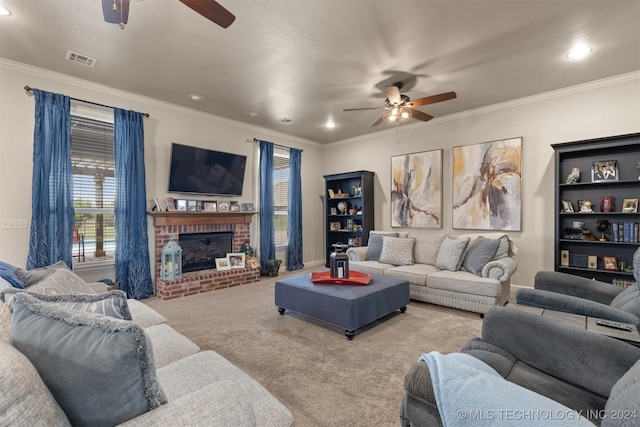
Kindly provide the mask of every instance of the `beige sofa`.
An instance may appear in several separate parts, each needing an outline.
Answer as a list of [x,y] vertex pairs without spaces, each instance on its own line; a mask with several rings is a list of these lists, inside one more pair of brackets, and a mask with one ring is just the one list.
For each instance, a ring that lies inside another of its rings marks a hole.
[[[369,237],[369,246],[348,248],[346,252],[349,257],[350,269],[370,274],[383,274],[407,280],[410,284],[410,295],[412,299],[484,314],[490,307],[507,304],[510,292],[510,278],[517,268],[517,263],[514,257],[517,248],[505,233],[478,233],[449,236],[443,234],[379,232],[373,230]],[[380,257],[376,260],[379,251]]]
[[[123,425],[128,426],[173,425],[206,426],[294,426],[292,413],[261,385],[247,374],[214,351],[200,351],[199,347],[167,324],[167,319],[140,301],[126,299],[125,293],[118,290],[95,294],[96,285],[79,288],[86,285],[70,271],[56,270],[54,281],[39,287],[46,279],[22,292],[10,287],[6,281],[0,280],[0,388],[0,424],[15,426]],[[142,408],[120,410],[136,398],[142,401]],[[145,353],[128,356],[122,348],[130,342],[134,343],[129,353]],[[72,363],[58,356],[68,350]],[[121,395],[130,393],[133,397],[119,403]],[[108,341],[117,334],[124,335],[121,341]],[[93,346],[86,338],[98,336]],[[60,296],[60,285],[69,293]],[[76,332],[83,341],[74,341]],[[115,316],[97,315],[104,311]],[[44,348],[33,349],[44,342]]]

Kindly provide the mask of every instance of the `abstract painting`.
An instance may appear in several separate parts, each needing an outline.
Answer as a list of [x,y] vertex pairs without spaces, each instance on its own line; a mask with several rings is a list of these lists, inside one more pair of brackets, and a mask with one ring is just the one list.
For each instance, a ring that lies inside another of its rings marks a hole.
[[521,173],[522,169],[522,137],[463,146],[453,147],[453,228],[465,229],[521,231],[522,195]]
[[391,227],[419,228],[442,228],[442,150],[429,151],[395,156],[391,157]]

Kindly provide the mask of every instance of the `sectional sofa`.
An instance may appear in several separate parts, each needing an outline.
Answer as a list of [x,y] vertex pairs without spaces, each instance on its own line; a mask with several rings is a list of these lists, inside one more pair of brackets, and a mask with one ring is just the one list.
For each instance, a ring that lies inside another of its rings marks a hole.
[[110,426],[188,425],[193,426],[234,426],[247,425],[291,427],[295,424],[290,411],[253,378],[214,351],[200,351],[198,346],[169,326],[166,318],[139,301],[127,299],[124,292],[117,290],[108,291],[104,284],[88,284],[64,267],[22,275],[22,279],[36,281],[23,289],[15,288],[20,282],[19,276],[10,277],[6,262],[1,264],[0,273],[0,391],[0,424],[15,426],[64,426],[77,425]]
[[410,285],[410,295],[412,299],[484,314],[490,307],[507,304],[510,293],[510,278],[517,268],[515,256],[517,249],[505,233],[481,233],[452,236],[441,234],[372,231],[369,237],[368,246],[348,248],[346,252],[349,258],[350,269],[370,274],[387,275],[407,280]]

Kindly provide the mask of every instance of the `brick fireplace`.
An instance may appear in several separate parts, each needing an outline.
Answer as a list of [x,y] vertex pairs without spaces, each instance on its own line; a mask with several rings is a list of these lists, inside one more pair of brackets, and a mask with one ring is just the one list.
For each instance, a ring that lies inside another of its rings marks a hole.
[[239,252],[243,242],[250,240],[250,226],[254,212],[230,212],[226,213],[208,212],[152,212],[155,241],[155,295],[162,299],[170,299],[259,281],[260,275],[260,269],[243,268],[221,271],[215,269],[195,271],[183,274],[182,278],[177,280],[162,280],[160,271],[161,253],[162,248],[169,240],[171,236],[177,241],[180,234],[189,233],[200,233],[233,232],[233,252]]

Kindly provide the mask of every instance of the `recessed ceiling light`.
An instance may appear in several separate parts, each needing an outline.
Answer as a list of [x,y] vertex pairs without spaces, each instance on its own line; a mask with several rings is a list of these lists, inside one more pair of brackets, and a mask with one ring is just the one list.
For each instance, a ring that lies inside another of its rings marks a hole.
[[282,124],[288,125],[293,123],[293,120],[289,118],[285,117],[282,118],[277,121]]
[[585,57],[591,53],[592,49],[593,48],[583,45],[579,45],[571,49],[567,55],[568,59],[581,59]]
[[201,95],[195,94],[190,94],[189,97],[192,101],[198,102],[203,100],[203,97]]
[[329,119],[326,123],[325,127],[332,129],[330,128],[335,128],[336,124],[335,123],[332,119]]
[[0,6],[0,16],[7,16],[11,15],[11,12],[9,10],[2,6]]

